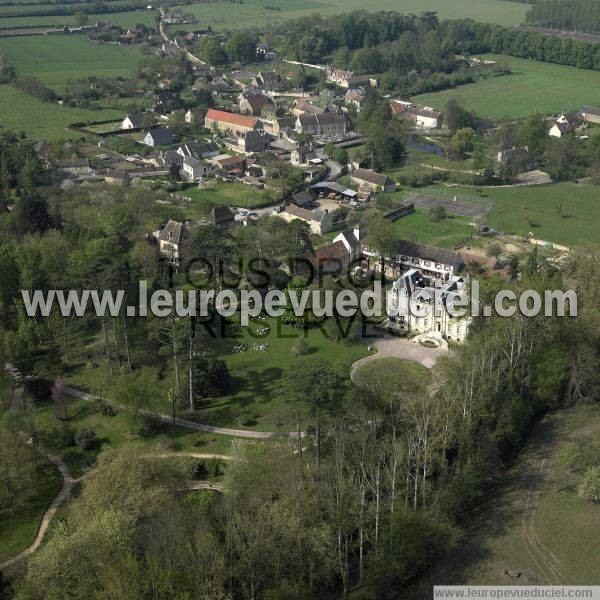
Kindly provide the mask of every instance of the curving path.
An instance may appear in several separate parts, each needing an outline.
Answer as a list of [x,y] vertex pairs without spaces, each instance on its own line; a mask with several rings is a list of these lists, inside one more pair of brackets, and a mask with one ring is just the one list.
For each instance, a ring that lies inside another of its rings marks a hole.
[[0,565],[0,572],[34,553],[40,546],[47,531],[51,521],[62,504],[70,495],[73,487],[76,482],[72,477],[67,466],[61,458],[55,455],[50,454],[43,448],[39,447],[40,452],[46,456],[60,471],[63,478],[63,487],[47,509],[43,516],[35,539],[31,545],[18,555]]
[[[60,457],[51,454],[39,446],[40,452],[46,456],[60,471],[63,478],[63,487],[43,515],[36,537],[32,544],[18,555],[0,564],[0,572],[10,567],[31,555],[39,548],[53,518],[60,507],[70,496],[74,485],[78,482],[84,480],[87,474],[78,479],[73,479],[67,466]],[[155,458],[163,459],[175,457],[186,457],[202,459],[211,459],[232,460],[231,456],[227,455],[187,452],[169,453],[150,455]],[[220,483],[204,482],[196,482],[180,489],[184,491],[201,490],[210,490],[223,493],[223,487]]]
[[[225,428],[198,423],[194,421],[177,417],[173,418],[172,416],[145,410],[139,410],[140,414],[155,417],[166,424],[177,426],[198,431],[213,433],[236,437],[252,439],[267,439],[273,436],[274,432],[265,432],[241,430]],[[88,393],[78,389],[70,387],[65,387],[65,392],[70,395],[88,401],[94,400],[94,396]],[[128,410],[128,406],[111,403],[111,405],[118,409],[123,411]]]
[[371,339],[364,340],[364,342],[377,349],[377,353],[360,359],[354,362],[351,369],[351,377],[354,377],[357,370],[362,366],[378,359],[392,357],[406,360],[420,364],[428,369],[432,368],[440,357],[447,354],[449,350],[441,348],[427,348],[416,343],[386,333],[383,337],[375,340]]

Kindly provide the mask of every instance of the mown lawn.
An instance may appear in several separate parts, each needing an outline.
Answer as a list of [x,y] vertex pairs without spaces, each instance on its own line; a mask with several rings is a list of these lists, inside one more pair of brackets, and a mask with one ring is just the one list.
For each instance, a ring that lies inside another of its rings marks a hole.
[[[226,436],[193,431],[188,429],[166,425],[154,435],[145,438],[136,434],[144,422],[144,418],[139,416],[134,420],[133,412],[116,409],[114,416],[107,416],[95,411],[93,404],[85,400],[68,397],[68,419],[64,424],[56,419],[53,406],[49,405],[38,406],[35,413],[36,425],[46,444],[54,447],[66,463],[74,477],[79,477],[93,466],[101,449],[107,445],[115,447],[131,442],[146,445],[149,449],[158,441],[163,440],[174,451],[214,454],[229,454],[232,438]],[[90,428],[96,435],[96,442],[90,450],[83,450],[74,445],[63,449],[60,432],[64,426],[68,427],[73,433],[82,428]]]
[[83,121],[115,119],[122,117],[122,113],[114,110],[100,109],[96,110],[88,109],[65,107],[52,102],[43,102],[9,85],[0,85],[0,125],[17,132],[24,131],[29,138],[44,140],[69,139],[79,139],[80,135],[64,129],[70,124]]
[[36,475],[32,497],[27,506],[13,514],[0,512],[0,563],[17,555],[28,547],[34,540],[37,534],[42,517],[50,504],[62,487],[62,478],[57,468],[50,463],[41,462]]
[[398,358],[392,357],[376,359],[360,367],[353,376],[354,380],[360,385],[377,391],[377,387],[380,382],[393,385],[399,393],[414,394],[423,392],[431,382],[431,375],[428,369],[422,365]]
[[444,219],[433,223],[429,210],[417,208],[415,212],[395,221],[393,225],[399,239],[409,239],[419,243],[448,248],[454,248],[475,231],[469,219],[449,214]]
[[[440,18],[471,18],[477,21],[498,23],[505,25],[515,25],[523,22],[526,10],[526,5],[498,0],[457,0],[451,3],[443,0],[432,0],[425,5],[418,0],[376,0],[366,5],[359,0],[272,0],[268,2],[261,0],[247,0],[242,4],[233,4],[225,2],[212,2],[187,5],[185,12],[192,12],[198,20],[197,24],[177,25],[173,28],[191,30],[198,27],[198,23],[206,23],[216,30],[244,28],[250,26],[263,26],[267,20],[270,24],[288,19],[306,17],[316,13],[326,16],[359,10],[375,11],[396,11],[409,14],[419,14],[425,10],[438,11]],[[267,10],[265,6],[275,7],[281,10]]]
[[259,190],[249,185],[235,182],[225,182],[219,181],[210,183],[208,188],[191,187],[181,192],[182,195],[192,199],[185,214],[190,213],[190,218],[204,217],[208,215],[214,206],[223,205],[248,208],[256,208],[273,204],[273,200],[266,190]]
[[[455,99],[482,117],[501,118],[505,116],[516,118],[524,117],[536,113],[546,114],[555,112],[580,110],[583,105],[596,106],[600,105],[600,72],[538,61],[511,57],[504,57],[512,71],[509,75],[481,80],[475,83],[433,93],[415,96],[415,101],[441,109],[449,99]],[[493,59],[497,55],[484,55]]]
[[[427,194],[430,188],[434,194],[441,194],[450,198],[456,196],[492,207],[487,216],[487,223],[492,227],[503,231],[508,234],[525,235],[530,232],[538,239],[570,246],[600,247],[600,231],[598,227],[600,220],[600,186],[569,183],[560,183],[555,185],[482,189],[478,192],[472,188],[445,188],[439,187],[418,189],[420,193]],[[562,213],[557,209],[560,204]]]
[[106,76],[130,76],[140,58],[139,50],[131,47],[96,43],[83,36],[64,36],[31,36],[0,39],[0,53],[4,54],[15,67],[19,76],[35,77],[51,88],[60,92],[69,81],[85,79],[91,76],[101,77]]
[[[338,342],[327,337],[318,329],[306,332],[282,324],[278,326],[275,318],[264,321],[256,321],[247,328],[236,326],[226,329],[226,336],[212,338],[204,332],[198,350],[207,356],[222,359],[226,362],[230,375],[230,385],[227,395],[219,398],[204,400],[195,414],[190,415],[181,410],[181,416],[186,416],[208,424],[240,429],[275,431],[284,426],[285,401],[275,394],[277,384],[285,369],[309,358],[321,359],[336,365],[343,372],[349,374],[351,363],[368,354],[368,345],[361,342]],[[74,365],[69,374],[70,385],[94,392],[100,388],[107,399],[117,396],[123,380],[111,374],[100,356],[96,358],[101,367],[92,369],[84,363]],[[154,397],[148,399],[148,405],[159,408],[164,412],[169,412],[166,390],[171,386],[171,373],[167,372],[164,380],[153,387]],[[308,354],[298,357],[292,355],[291,350],[296,338],[306,334],[309,347]],[[256,328],[265,324],[269,324],[270,332],[266,337],[257,337]],[[233,352],[236,344],[244,344],[249,348],[244,352]],[[268,344],[268,350],[262,351],[253,348],[255,343]]]

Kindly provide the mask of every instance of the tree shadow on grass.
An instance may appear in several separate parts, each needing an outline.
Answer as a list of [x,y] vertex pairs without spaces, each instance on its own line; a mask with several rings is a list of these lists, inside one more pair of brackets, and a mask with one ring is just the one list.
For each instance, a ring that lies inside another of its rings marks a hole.
[[[431,596],[433,585],[461,585],[471,581],[483,564],[492,558],[494,553],[489,549],[490,541],[521,529],[521,522],[527,508],[527,497],[530,490],[543,489],[545,482],[539,478],[539,466],[542,459],[550,456],[557,449],[557,440],[565,440],[574,427],[568,418],[556,418],[550,414],[533,429],[526,447],[509,471],[489,487],[490,491],[480,502],[478,506],[464,515],[462,521],[464,528],[460,540],[427,571],[420,581],[402,591],[398,597],[404,600],[417,600]],[[508,562],[499,566],[495,581],[486,581],[490,586],[495,584],[510,585],[517,583],[503,573],[503,569],[513,569],[524,572],[528,571],[529,584],[545,583],[542,573],[526,570],[527,565]]]

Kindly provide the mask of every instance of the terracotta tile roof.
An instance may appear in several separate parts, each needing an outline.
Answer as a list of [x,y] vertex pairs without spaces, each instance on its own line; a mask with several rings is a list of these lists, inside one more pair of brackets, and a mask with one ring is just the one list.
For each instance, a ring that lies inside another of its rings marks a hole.
[[406,106],[400,103],[396,102],[392,102],[390,105],[393,114],[401,114],[405,112],[406,112]]
[[209,109],[206,114],[205,118],[208,119],[233,125],[255,128],[258,122],[257,118],[230,113],[225,111],[221,111],[213,109]]

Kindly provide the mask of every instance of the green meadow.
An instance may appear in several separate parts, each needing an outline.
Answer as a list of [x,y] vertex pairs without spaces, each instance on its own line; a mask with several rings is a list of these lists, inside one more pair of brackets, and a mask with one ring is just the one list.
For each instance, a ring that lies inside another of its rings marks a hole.
[[[511,57],[503,57],[507,62],[512,72],[507,75],[480,80],[474,83],[443,91],[415,96],[414,100],[423,104],[441,109],[449,99],[455,99],[482,117],[497,119],[504,117],[520,118],[536,113],[546,114],[558,112],[579,110],[583,105],[600,106],[600,72],[573,67]],[[497,55],[485,55],[493,59]]]
[[597,505],[586,501],[577,495],[577,487],[581,479],[581,473],[574,473],[568,465],[575,448],[600,437],[600,412],[596,404],[556,411],[543,417],[531,433],[529,441],[513,466],[490,491],[484,501],[468,515],[466,530],[460,544],[439,561],[423,580],[403,595],[406,600],[419,600],[430,596],[431,585],[518,585],[505,573],[505,569],[519,570],[524,576],[518,580],[529,585],[597,585],[600,568],[600,555],[597,551],[600,530]]
[[122,118],[122,112],[113,110],[98,110],[66,107],[50,102],[43,102],[9,85],[0,85],[0,125],[18,132],[23,131],[32,139],[54,140],[59,139],[73,139],[81,137],[73,132],[65,131],[67,125],[88,120],[105,120]]
[[[267,22],[271,25],[280,20],[304,17],[317,13],[326,16],[359,10],[378,11],[394,11],[417,14],[427,10],[437,11],[441,18],[471,18],[477,21],[498,23],[505,25],[516,25],[524,21],[527,5],[516,2],[509,2],[501,0],[460,0],[450,3],[445,0],[431,0],[426,3],[416,0],[375,0],[367,5],[358,0],[271,0],[267,3],[263,0],[247,0],[242,4],[219,2],[196,3],[185,6],[185,12],[193,13],[199,21],[197,25],[175,25],[176,29],[191,30],[205,24],[210,24],[212,28],[217,30],[242,28],[250,26],[261,26]],[[276,10],[265,9],[266,5],[280,9]]]
[[413,213],[401,218],[394,223],[395,231],[400,239],[412,239],[416,242],[446,248],[452,248],[458,245],[467,237],[474,232],[474,228],[469,223],[469,219],[447,214],[446,218],[437,222],[431,221],[430,211],[418,209]]
[[95,76],[129,76],[139,61],[140,55],[138,50],[131,47],[96,43],[83,36],[64,36],[39,36],[4,38],[0,39],[0,53],[4,54],[15,67],[19,76],[28,76],[37,78],[50,87],[59,91],[70,81]]
[[[487,224],[508,234],[527,235],[530,231],[537,239],[570,246],[584,246],[600,249],[600,233],[597,226],[600,221],[600,190],[598,186],[564,182],[551,185],[523,187],[483,188],[478,189],[457,187],[447,188],[436,187],[419,189],[420,193],[450,198],[454,197],[491,208],[487,216]],[[403,218],[397,222],[402,224]]]
[[[33,16],[20,16],[4,18],[0,17],[0,28],[28,27],[47,27],[52,28],[61,27],[67,25],[74,25],[76,21],[76,15],[56,15],[46,16],[37,15]],[[89,23],[102,22],[108,22],[119,25],[125,28],[132,28],[139,23],[149,25],[155,22],[156,11],[139,10],[137,11],[128,11],[111,13],[95,14],[89,15]]]

